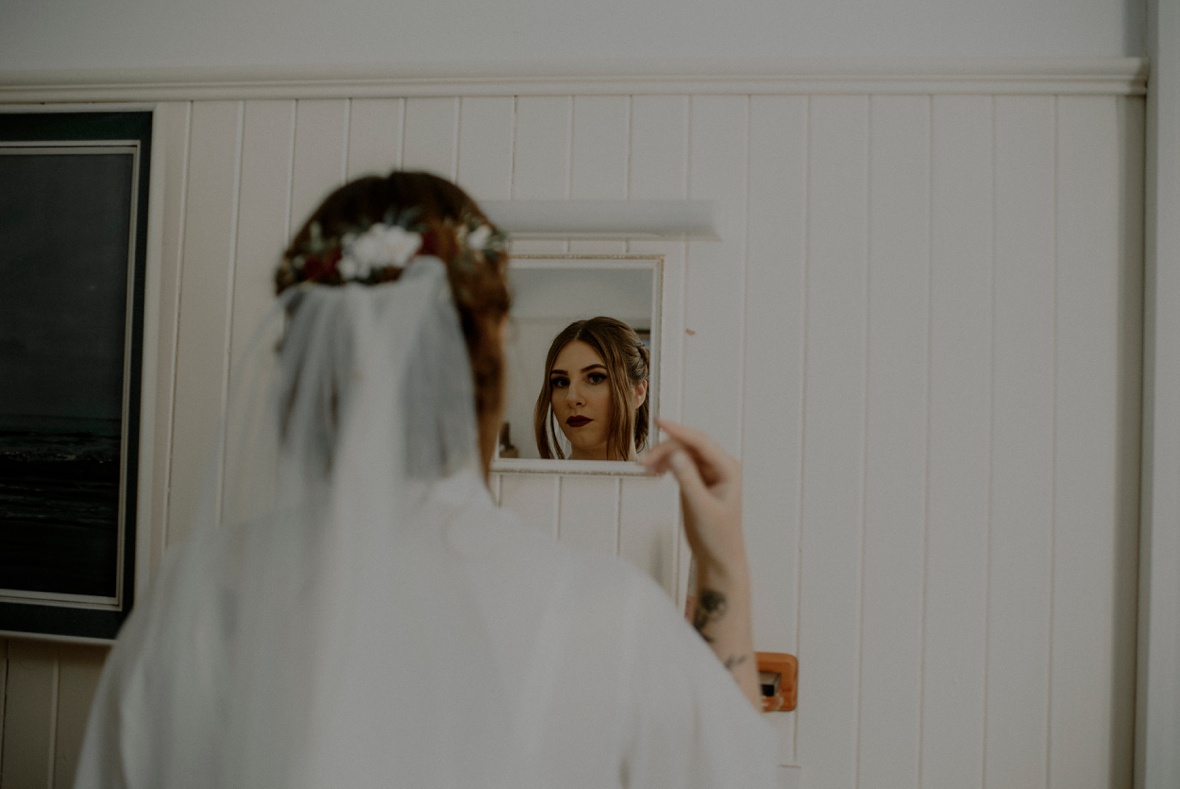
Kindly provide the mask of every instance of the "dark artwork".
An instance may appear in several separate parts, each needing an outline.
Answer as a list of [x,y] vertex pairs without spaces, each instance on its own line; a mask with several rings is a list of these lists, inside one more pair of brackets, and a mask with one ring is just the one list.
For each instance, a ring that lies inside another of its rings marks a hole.
[[64,417],[0,416],[0,588],[43,592],[114,597],[116,592],[120,474],[119,453],[121,433],[120,420],[83,419]]
[[[0,145],[0,601],[0,630],[86,637],[112,637],[129,609],[134,541],[134,487],[137,423],[146,178],[136,170],[137,154],[134,146],[97,145],[87,151],[84,140],[104,140],[103,118],[119,115],[109,113],[92,116],[25,116],[50,120],[31,128],[5,129],[1,139],[25,139],[20,132],[50,131],[50,139],[72,123],[80,143],[33,149]],[[116,125],[105,140],[135,138]],[[145,168],[144,147],[139,147],[138,166]]]

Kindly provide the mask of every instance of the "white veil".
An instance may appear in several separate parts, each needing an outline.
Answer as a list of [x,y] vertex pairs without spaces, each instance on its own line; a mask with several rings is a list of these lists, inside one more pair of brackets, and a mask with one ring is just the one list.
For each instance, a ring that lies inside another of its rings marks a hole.
[[[224,463],[206,492],[194,534],[168,561],[126,623],[99,682],[78,767],[76,788],[129,787],[280,789],[399,787],[546,787],[554,776],[577,783],[582,768],[601,785],[624,779],[668,785],[754,785],[738,778],[762,773],[773,744],[716,660],[672,612],[659,589],[632,569],[528,548],[495,512],[482,478],[471,367],[444,265],[435,257],[413,258],[396,282],[377,285],[304,285],[286,290],[256,338],[283,334],[278,345],[259,340],[240,365],[226,421]],[[557,719],[548,716],[559,700],[579,711]],[[529,561],[502,561],[519,547],[529,551]],[[515,604],[513,615],[497,621],[496,605]],[[535,593],[514,600],[511,590],[529,584]],[[590,588],[602,594],[584,606]]]
[[205,785],[254,787],[527,785],[530,781],[510,758],[512,733],[488,722],[503,719],[509,698],[489,659],[490,639],[463,556],[448,543],[448,527],[475,495],[486,497],[479,457],[470,364],[443,264],[436,258],[419,256],[396,282],[379,285],[303,286],[285,291],[269,323],[288,318],[278,349],[261,342],[256,355],[241,366],[250,378],[231,399],[222,502],[206,496],[204,522],[220,507],[222,526],[194,539],[222,547],[194,551],[219,566],[191,567],[174,579],[175,593],[217,578],[222,608],[203,614],[216,622],[207,654],[173,655],[179,676],[219,667],[211,678],[224,718],[214,736],[213,764],[183,768],[204,773]]

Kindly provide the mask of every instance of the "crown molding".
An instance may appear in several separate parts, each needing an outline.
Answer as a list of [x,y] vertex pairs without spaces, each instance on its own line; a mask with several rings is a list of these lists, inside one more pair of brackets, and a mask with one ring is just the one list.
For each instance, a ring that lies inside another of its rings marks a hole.
[[1023,59],[998,58],[985,60],[821,59],[707,63],[687,61],[532,64],[507,66],[469,65],[444,69],[385,66],[277,68],[194,68],[0,72],[0,103],[173,101],[271,99],[498,96],[714,94],[742,95],[877,94],[960,94],[1144,95],[1147,83],[1146,58]]

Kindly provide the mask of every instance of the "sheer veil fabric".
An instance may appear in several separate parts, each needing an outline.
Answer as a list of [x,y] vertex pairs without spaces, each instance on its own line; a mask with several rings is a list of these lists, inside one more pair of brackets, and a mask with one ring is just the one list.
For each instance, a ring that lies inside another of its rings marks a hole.
[[[279,347],[260,341],[241,367],[249,379],[235,384],[225,434],[224,497],[209,485],[191,543],[154,583],[168,586],[132,617],[110,660],[124,676],[121,709],[161,709],[174,731],[160,741],[191,744],[141,753],[124,731],[121,765],[146,786],[318,787],[336,785],[345,777],[349,786],[538,786],[527,765],[506,762],[522,734],[487,722],[512,720],[509,694],[489,663],[470,657],[491,654],[490,637],[463,554],[453,547],[448,527],[474,495],[487,497],[480,469],[472,384],[466,348],[441,260],[419,256],[396,282],[375,286],[304,286],[286,291],[259,336],[265,337],[287,317]],[[106,785],[100,764],[89,770],[83,754],[78,786]],[[148,643],[129,659],[119,658],[126,641]],[[92,715],[89,751],[103,751]],[[159,666],[170,666],[167,678],[153,674]]]
[[471,367],[442,261],[419,256],[393,284],[301,287],[285,291],[239,366],[216,462],[191,535],[165,562],[122,630],[99,681],[78,766],[76,787],[307,789],[314,787],[639,787],[666,789],[774,786],[775,733],[760,720],[720,663],[652,579],[619,557],[576,550],[531,530],[494,505],[485,484],[479,459]]

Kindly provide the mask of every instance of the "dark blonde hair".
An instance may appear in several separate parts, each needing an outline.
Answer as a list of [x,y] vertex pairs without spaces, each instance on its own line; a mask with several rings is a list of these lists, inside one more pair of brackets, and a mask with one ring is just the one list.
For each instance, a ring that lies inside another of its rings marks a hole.
[[[328,195],[295,235],[284,254],[284,263],[276,272],[277,293],[302,281],[287,263],[305,252],[313,242],[313,233],[333,239],[393,216],[410,216],[423,236],[421,254],[437,255],[444,263],[466,343],[473,376],[481,455],[486,467],[494,451],[503,401],[504,360],[499,328],[511,304],[507,279],[508,254],[486,250],[479,254],[469,254],[457,235],[460,228],[475,220],[498,232],[473,199],[453,183],[429,173],[395,171],[384,177],[370,176],[351,181]],[[315,279],[322,284],[341,284],[338,276]],[[393,269],[381,274],[384,280],[396,279],[401,270]]]
[[608,372],[612,407],[607,429],[608,439],[607,451],[609,456],[628,459],[632,445],[639,451],[646,445],[649,426],[649,398],[645,397],[638,409],[631,408],[631,388],[649,380],[650,359],[648,350],[636,332],[629,325],[611,317],[599,316],[573,322],[558,334],[551,343],[545,362],[544,380],[534,410],[534,429],[538,450],[542,458],[564,459],[550,416],[552,387],[550,375],[558,355],[569,343],[576,340],[586,343],[601,357]]

